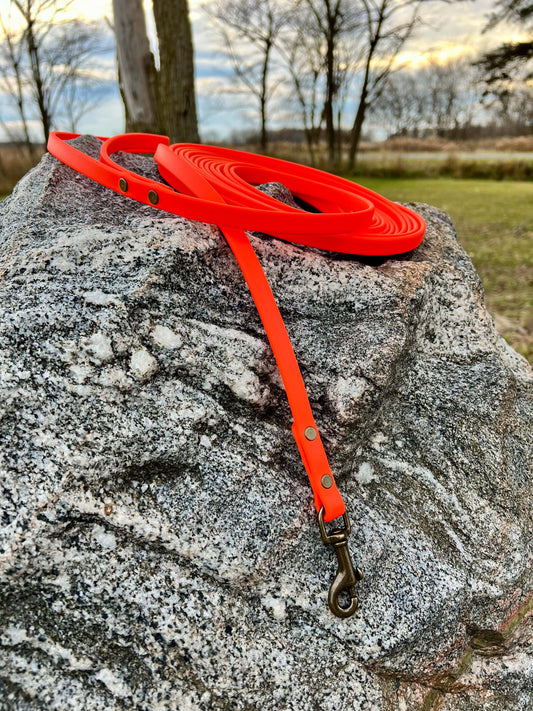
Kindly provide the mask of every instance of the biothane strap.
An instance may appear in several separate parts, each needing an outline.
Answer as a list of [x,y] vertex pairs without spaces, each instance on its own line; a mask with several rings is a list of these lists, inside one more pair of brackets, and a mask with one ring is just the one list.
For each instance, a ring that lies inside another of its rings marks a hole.
[[[104,138],[98,161],[67,142],[81,134],[52,132],[48,142],[48,151],[76,171],[125,196],[167,212],[194,220],[219,226],[235,256],[252,295],[273,351],[287,395],[293,418],[292,431],[312,487],[323,542],[333,544],[338,557],[339,570],[329,593],[329,607],[340,617],[349,617],[356,610],[355,583],[363,577],[359,569],[353,569],[347,547],[350,525],[343,500],[337,487],[315,422],[295,354],[270,286],[245,231],[259,231],[300,245],[357,255],[391,255],[407,252],[421,244],[426,224],[416,213],[352,182],[318,170],[278,159],[217,147],[193,144],[169,144],[168,137],[149,134],[126,134]],[[145,178],[118,165],[111,157],[118,152],[153,154],[161,175],[169,185]],[[307,212],[285,204],[256,189],[255,185],[274,181],[282,183],[298,198],[311,205],[320,212]],[[326,533],[325,522],[344,517],[344,528]],[[339,595],[346,589],[350,597],[348,607],[339,604]]]

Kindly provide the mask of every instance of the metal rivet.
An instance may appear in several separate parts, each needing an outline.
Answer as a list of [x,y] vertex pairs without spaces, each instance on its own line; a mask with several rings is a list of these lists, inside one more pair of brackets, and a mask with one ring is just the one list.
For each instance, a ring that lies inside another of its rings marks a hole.
[[125,192],[128,190],[128,184],[125,178],[120,178],[119,182],[119,186],[122,191]]
[[159,202],[159,197],[156,191],[152,190],[150,190],[148,194],[148,198],[151,204],[155,205]]
[[324,475],[321,480],[322,487],[326,489],[332,488],[333,484],[333,478],[329,475]]
[[315,428],[311,427],[307,427],[304,432],[304,435],[307,440],[312,441],[316,439],[317,435]]

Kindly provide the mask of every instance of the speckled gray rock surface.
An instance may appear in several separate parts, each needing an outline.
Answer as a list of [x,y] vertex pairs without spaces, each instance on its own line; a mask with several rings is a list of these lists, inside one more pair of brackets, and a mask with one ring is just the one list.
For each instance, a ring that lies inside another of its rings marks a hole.
[[[416,206],[429,225],[425,241],[414,253],[387,260],[359,261],[252,236],[292,338],[332,466],[352,521],[351,553],[367,575],[359,587],[360,610],[347,621],[330,615],[326,593],[337,565],[333,553],[320,542],[310,489],[290,431],[291,417],[269,347],[241,273],[218,230],[144,207],[98,186],[47,156],[2,205],[0,269],[1,489],[0,709],[15,709],[344,710],[524,711],[533,709],[532,552],[532,375],[530,367],[498,336],[484,307],[480,282],[446,215],[430,207]],[[137,170],[152,171],[150,158],[129,158]],[[81,139],[86,151],[98,149],[97,139]]]

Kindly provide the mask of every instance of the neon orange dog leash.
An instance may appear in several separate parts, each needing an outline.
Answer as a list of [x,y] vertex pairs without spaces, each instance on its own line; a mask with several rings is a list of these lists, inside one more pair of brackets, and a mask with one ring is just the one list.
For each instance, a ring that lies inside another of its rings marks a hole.
[[[363,578],[361,571],[352,565],[347,545],[351,528],[343,500],[337,487],[320,438],[294,351],[269,284],[245,231],[259,231],[301,245],[358,255],[391,255],[410,251],[421,243],[426,225],[419,215],[363,187],[324,172],[285,161],[217,147],[192,144],[169,145],[168,137],[146,134],[125,134],[102,139],[100,160],[94,159],[66,142],[81,134],[51,132],[48,144],[49,152],[69,166],[100,184],[135,200],[176,215],[219,226],[235,256],[257,307],[280,372],[294,420],[292,431],[312,487],[322,540],[333,546],[337,554],[339,568],[328,597],[329,607],[338,617],[350,617],[358,606],[354,585]],[[119,151],[152,154],[162,176],[171,187],[143,177],[118,165],[111,157]],[[282,183],[295,195],[321,212],[311,213],[286,205],[257,190],[254,185],[273,181]],[[342,516],[345,527],[327,534],[325,523]],[[340,599],[348,593],[348,605]]]

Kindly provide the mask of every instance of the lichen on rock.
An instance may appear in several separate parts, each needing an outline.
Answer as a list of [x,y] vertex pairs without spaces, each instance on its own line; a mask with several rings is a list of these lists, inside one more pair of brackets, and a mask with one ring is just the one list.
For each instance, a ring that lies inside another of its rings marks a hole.
[[[366,576],[358,588],[360,608],[348,621],[330,615],[326,594],[335,569],[334,555],[321,543],[310,489],[290,431],[290,413],[271,351],[245,282],[219,230],[146,207],[97,185],[47,155],[1,205],[0,296],[0,450],[2,517],[0,536],[0,709],[211,709],[411,711],[529,711],[533,694],[532,571],[533,526],[532,469],[533,378],[530,366],[500,338],[484,305],[480,281],[444,212],[415,204],[429,225],[423,244],[411,254],[365,261],[251,236],[291,336],[330,462],[353,524],[350,549]],[[123,156],[124,165],[157,179],[154,163],[146,156]],[[97,154],[98,139],[80,138],[81,149]]]

